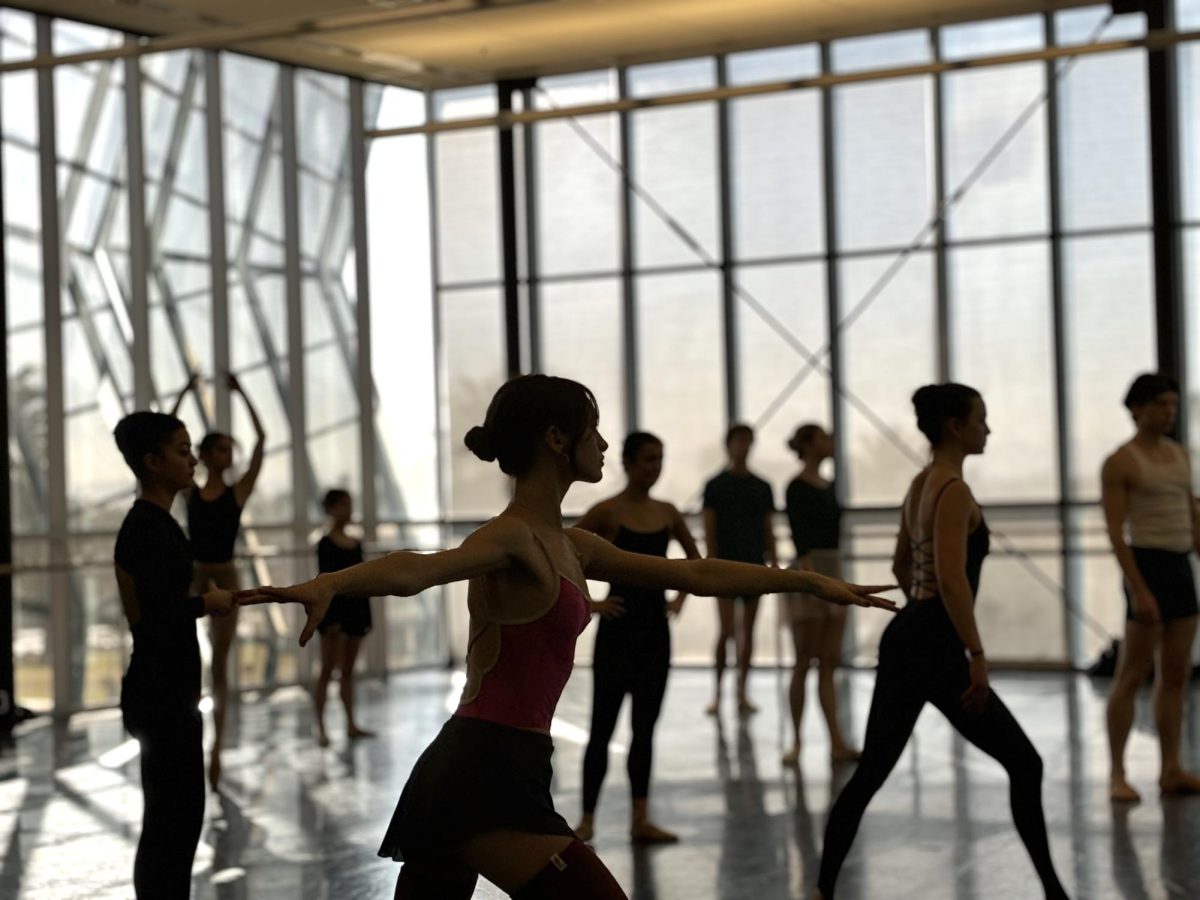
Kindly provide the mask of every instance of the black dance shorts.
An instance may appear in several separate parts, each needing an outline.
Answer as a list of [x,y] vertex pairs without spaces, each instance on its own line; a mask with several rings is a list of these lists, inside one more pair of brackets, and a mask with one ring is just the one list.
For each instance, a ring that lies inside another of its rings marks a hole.
[[331,626],[337,625],[342,633],[348,637],[362,638],[372,629],[372,620],[369,598],[335,596],[332,601],[326,615],[318,627],[320,634],[326,634]]
[[471,718],[452,716],[417,761],[404,788],[377,855],[403,862],[462,864],[458,855],[465,843],[478,836],[497,830],[575,837],[570,825],[554,809],[551,793],[553,742],[548,735]]
[[[1158,603],[1161,621],[1165,623],[1197,615],[1198,609],[1196,587],[1189,553],[1181,553],[1159,549],[1132,547],[1132,551],[1139,571]],[[1126,620],[1135,621],[1129,585],[1125,583],[1126,609]]]

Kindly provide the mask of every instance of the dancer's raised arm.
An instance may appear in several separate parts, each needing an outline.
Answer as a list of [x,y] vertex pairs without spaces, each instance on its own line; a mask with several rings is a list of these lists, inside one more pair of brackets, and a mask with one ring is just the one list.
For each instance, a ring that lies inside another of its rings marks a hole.
[[265,450],[265,432],[253,403],[243,389],[235,375],[228,373],[227,378],[230,392],[241,394],[256,434],[256,441],[247,470],[234,486],[235,498],[239,506],[244,506],[253,490],[262,468]]
[[307,582],[286,588],[268,586],[249,589],[239,594],[239,605],[250,605],[269,602],[299,602],[306,607],[307,621],[299,642],[303,647],[312,636],[335,595],[366,596],[414,596],[433,586],[466,580],[509,568],[513,563],[528,560],[538,551],[528,527],[510,518],[499,517],[481,527],[456,548],[428,554],[400,551],[342,570],[322,574]]

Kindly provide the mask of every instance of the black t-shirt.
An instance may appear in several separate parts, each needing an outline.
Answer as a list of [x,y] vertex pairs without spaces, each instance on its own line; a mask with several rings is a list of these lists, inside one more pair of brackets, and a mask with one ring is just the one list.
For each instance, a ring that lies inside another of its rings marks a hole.
[[817,487],[798,477],[788,484],[786,495],[786,509],[797,557],[803,556],[813,549],[838,549],[840,542],[841,509],[836,496],[836,490],[832,484],[826,488]]
[[199,699],[201,685],[200,656],[196,632],[196,619],[204,613],[202,597],[188,597],[192,576],[192,560],[187,539],[177,522],[167,511],[152,503],[139,498],[126,516],[117,537],[114,553],[115,563],[134,578],[140,621],[132,626],[133,652],[125,680],[125,693],[141,700],[192,705]]
[[774,511],[773,493],[769,483],[752,474],[735,475],[726,470],[708,482],[704,492],[704,508],[714,510],[716,517],[717,558],[763,564],[766,552],[764,518]]

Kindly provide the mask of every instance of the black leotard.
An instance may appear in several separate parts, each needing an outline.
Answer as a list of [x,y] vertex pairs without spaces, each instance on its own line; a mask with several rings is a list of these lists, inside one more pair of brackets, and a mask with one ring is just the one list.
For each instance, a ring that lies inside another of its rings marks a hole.
[[[608,596],[623,598],[625,613],[616,619],[602,618],[598,626],[593,663],[593,704],[590,736],[584,759],[583,786],[583,807],[585,812],[594,811],[607,768],[608,748],[625,695],[632,696],[632,733],[628,761],[632,797],[647,797],[652,765],[653,732],[664,696],[671,655],[670,629],[666,616],[664,592],[659,590],[612,584]],[[613,543],[618,548],[632,552],[664,557],[671,539],[669,528],[647,533],[621,527]]]
[[818,487],[797,476],[789,484],[786,490],[786,510],[797,557],[803,556],[813,549],[836,550],[840,544],[840,528],[842,511],[832,484],[825,488]]
[[[317,629],[324,634],[332,625],[338,625],[343,633],[350,637],[363,637],[371,630],[372,621],[369,598],[340,595],[334,597],[324,618]],[[318,568],[321,573],[339,571],[364,561],[362,545],[358,542],[348,548],[337,544],[326,534],[317,544]]]
[[[912,543],[914,584],[935,593],[932,597],[910,601],[885,629],[880,645],[879,661],[862,756],[857,769],[832,808],[828,817],[818,885],[826,900],[833,900],[836,880],[869,801],[885,781],[901,755],[925,702],[932,703],[964,737],[1002,764],[1009,776],[1012,816],[1048,898],[1066,898],[1050,855],[1041,798],[1042,761],[1034,746],[996,693],[991,691],[982,712],[965,711],[961,697],[971,683],[965,649],[937,589],[931,540]],[[973,596],[977,593],[983,561],[989,551],[990,537],[985,521],[967,536],[966,574]],[[935,506],[953,479],[942,488],[934,502]]]
[[191,540],[191,553],[196,561],[207,563],[224,563],[233,559],[242,509],[237,503],[234,489],[227,487],[216,499],[209,501],[202,498],[200,488],[196,487],[191,491],[187,504],[188,527]]

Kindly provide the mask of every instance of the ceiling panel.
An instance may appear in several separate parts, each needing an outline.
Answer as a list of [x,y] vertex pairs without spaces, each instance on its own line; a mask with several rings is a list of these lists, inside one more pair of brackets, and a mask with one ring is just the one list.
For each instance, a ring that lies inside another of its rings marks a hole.
[[210,44],[303,65],[414,87],[442,87],[782,45],[814,40],[1040,12],[1089,4],[1089,0],[373,0],[243,0],[33,0],[11,5],[151,35],[201,35],[214,28],[224,29]]

